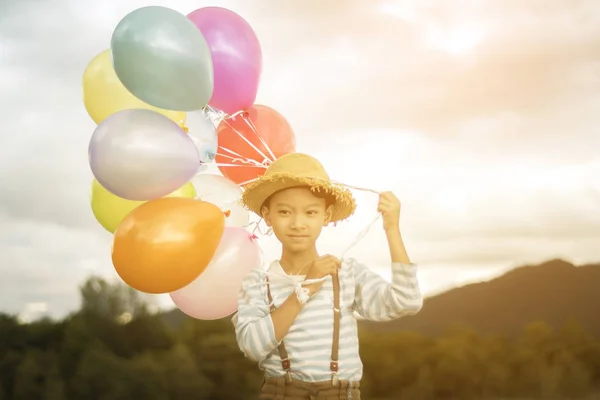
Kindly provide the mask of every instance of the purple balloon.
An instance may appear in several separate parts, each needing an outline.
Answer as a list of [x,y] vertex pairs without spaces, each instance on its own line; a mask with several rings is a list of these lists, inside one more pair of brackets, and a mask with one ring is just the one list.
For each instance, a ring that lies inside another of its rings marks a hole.
[[246,109],[253,105],[257,94],[262,67],[262,50],[256,34],[248,23],[237,14],[227,9],[219,7],[205,7],[192,12],[187,16],[199,29],[208,43],[212,57],[214,72],[214,89],[209,105],[230,114]]
[[99,183],[109,191],[119,197],[130,200],[145,201],[166,196],[187,183],[198,172],[200,161],[198,150],[190,137],[177,124],[166,117],[154,111],[141,109],[131,109],[117,112],[102,121],[95,130],[90,141],[88,153],[91,170]]

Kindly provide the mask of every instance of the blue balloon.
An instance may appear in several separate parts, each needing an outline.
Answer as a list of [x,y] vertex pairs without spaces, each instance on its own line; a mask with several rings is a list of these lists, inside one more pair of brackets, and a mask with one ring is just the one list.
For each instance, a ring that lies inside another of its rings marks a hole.
[[114,30],[111,41],[111,51],[115,72],[122,83],[134,96],[153,106],[167,110],[190,111],[202,109],[212,97],[214,86],[214,72],[210,49],[200,30],[184,15],[169,8],[157,6],[149,6],[135,10],[123,18]]

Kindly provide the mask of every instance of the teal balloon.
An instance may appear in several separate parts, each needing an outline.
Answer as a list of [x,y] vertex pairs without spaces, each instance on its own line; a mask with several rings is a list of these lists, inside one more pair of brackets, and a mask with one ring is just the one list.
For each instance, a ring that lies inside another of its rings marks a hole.
[[193,22],[184,15],[169,8],[157,6],[150,6],[137,9],[124,17],[114,30],[111,41],[111,51],[115,73],[122,83],[134,96],[147,103],[156,107],[169,110],[186,111],[198,110],[206,106],[213,94],[214,82],[214,72],[210,49],[203,35]]

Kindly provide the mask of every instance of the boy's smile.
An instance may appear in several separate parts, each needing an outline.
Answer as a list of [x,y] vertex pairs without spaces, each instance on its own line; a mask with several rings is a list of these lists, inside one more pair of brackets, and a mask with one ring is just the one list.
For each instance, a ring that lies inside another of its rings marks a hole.
[[307,239],[310,237],[307,235],[288,235],[290,238],[294,240],[301,241],[305,239]]
[[298,243],[302,243],[307,242],[310,240],[310,236],[306,235],[288,235],[289,238],[291,242]]
[[274,233],[283,245],[284,251],[294,253],[301,253],[314,250],[315,244],[323,228],[330,220],[330,209],[325,198],[314,193],[308,187],[295,187],[280,191],[271,196],[264,206],[263,216],[268,225],[272,228]]

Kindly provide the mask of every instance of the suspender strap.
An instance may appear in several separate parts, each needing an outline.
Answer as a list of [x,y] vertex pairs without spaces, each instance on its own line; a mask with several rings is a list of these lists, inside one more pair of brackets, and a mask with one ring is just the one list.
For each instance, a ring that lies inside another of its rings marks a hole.
[[[278,348],[281,361],[282,367],[285,372],[285,378],[287,383],[290,383],[292,378],[291,375],[291,365],[287,351],[284,343],[283,339],[278,347]],[[276,309],[275,305],[273,304],[273,300],[270,288],[269,278],[267,275],[266,279],[267,287],[267,292],[269,304],[271,304],[271,311]]]
[[[341,317],[340,300],[340,286],[338,274],[332,275],[334,298],[334,322],[332,344],[330,367],[332,374],[332,383],[335,387],[339,385],[339,380],[338,376],[339,366],[338,362],[339,350],[340,322]],[[291,376],[291,364],[283,339],[278,347],[282,367],[285,372],[286,376],[285,375],[286,382],[290,383],[292,379]],[[268,300],[271,305],[271,311],[275,310],[276,308],[273,302],[270,286],[269,278],[267,275],[266,279]]]
[[337,386],[339,382],[338,373],[339,367],[338,362],[340,327],[341,312],[340,299],[340,286],[338,274],[334,274],[332,278],[333,282],[334,302],[334,322],[332,346],[330,367],[332,374],[332,385]]

